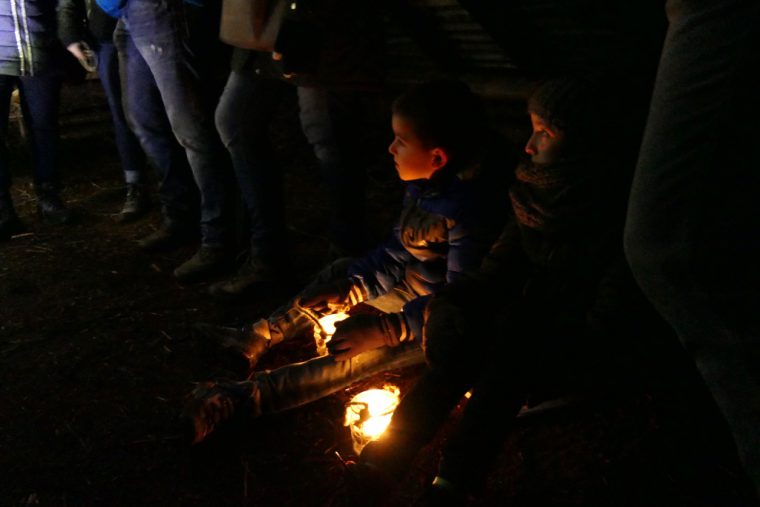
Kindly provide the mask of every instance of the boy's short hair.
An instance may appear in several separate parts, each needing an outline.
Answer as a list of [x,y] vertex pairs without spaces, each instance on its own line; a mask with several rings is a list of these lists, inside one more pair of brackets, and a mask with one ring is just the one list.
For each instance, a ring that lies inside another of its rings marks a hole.
[[412,124],[416,135],[427,148],[440,147],[445,151],[451,161],[461,165],[467,165],[480,157],[488,126],[484,108],[480,98],[465,83],[456,80],[440,79],[414,85],[397,97],[392,104],[392,113],[403,117]]

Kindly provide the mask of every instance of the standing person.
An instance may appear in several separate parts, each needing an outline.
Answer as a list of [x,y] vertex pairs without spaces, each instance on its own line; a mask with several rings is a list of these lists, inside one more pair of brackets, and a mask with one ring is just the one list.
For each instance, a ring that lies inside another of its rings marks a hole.
[[251,366],[274,345],[313,332],[314,320],[307,315],[325,315],[340,310],[347,311],[362,302],[378,310],[373,314],[357,314],[340,323],[329,345],[332,354],[254,374],[251,380],[236,382],[204,382],[191,393],[187,414],[194,425],[195,441],[201,441],[234,412],[255,416],[282,411],[319,399],[374,373],[421,363],[424,357],[420,348],[422,309],[428,296],[477,266],[500,229],[505,213],[503,200],[497,198],[506,188],[514,152],[501,138],[497,143],[489,131],[479,99],[462,82],[436,81],[414,86],[394,101],[392,123],[395,139],[389,147],[400,179],[405,182],[406,193],[398,223],[388,240],[357,259],[340,259],[327,266],[296,298],[269,317],[238,329],[207,325],[198,326],[209,337],[245,356]]
[[760,494],[760,290],[760,153],[754,146],[760,136],[760,124],[755,120],[760,110],[759,80],[755,71],[760,63],[760,3],[753,0],[667,1],[669,27],[660,60],[655,86],[630,198],[625,235],[625,251],[635,277],[644,292],[677,333],[683,345],[691,355],[731,429],[747,473]]
[[[120,17],[114,37],[120,52],[125,52],[126,64],[123,77],[127,117],[148,158],[158,168],[168,168],[172,171],[160,175],[165,192],[162,198],[164,221],[159,229],[138,242],[141,247],[149,251],[172,249],[196,236],[197,225],[193,224],[194,210],[199,208],[201,245],[193,257],[174,270],[174,277],[183,282],[201,281],[222,272],[229,267],[229,224],[225,212],[225,173],[229,164],[213,124],[213,109],[197,54],[190,45],[190,35],[184,3],[180,0],[99,0],[99,4],[107,13]],[[184,149],[192,173],[185,172],[182,164],[163,162],[173,154],[164,135],[155,136],[157,125],[163,121],[153,109],[153,101],[146,108],[137,92],[151,87],[143,85],[154,82],[173,134]],[[190,199],[195,192],[199,192],[200,198]]]
[[61,200],[57,151],[58,147],[58,110],[62,77],[62,50],[56,36],[56,20],[55,3],[44,0],[7,0],[0,3],[0,116],[3,122],[0,128],[0,240],[20,231],[23,227],[15,211],[10,193],[11,177],[6,143],[11,94],[15,85],[19,89],[23,117],[28,129],[34,173],[34,183],[39,213],[46,222],[54,224],[63,224],[71,221],[72,215]]
[[250,247],[249,257],[234,277],[210,286],[210,294],[230,298],[239,297],[260,284],[281,279],[286,272],[286,233],[282,170],[275,162],[274,150],[269,141],[269,127],[278,105],[286,94],[295,91],[298,97],[300,125],[315,154],[326,187],[329,215],[328,234],[332,258],[357,255],[367,247],[364,215],[366,154],[362,155],[362,136],[374,127],[373,111],[381,102],[384,71],[383,52],[384,39],[379,9],[370,2],[355,2],[348,0],[321,0],[316,2],[290,2],[276,40],[274,54],[238,49],[233,53],[232,70],[216,111],[216,125],[231,158],[248,216]]
[[137,139],[128,126],[123,107],[121,82],[116,48],[113,42],[113,36],[116,25],[116,20],[104,12],[94,0],[61,0],[58,7],[58,35],[65,48],[90,72],[96,69],[107,100],[111,114],[114,130],[114,136],[127,188],[125,201],[117,217],[120,222],[131,221],[143,215],[148,211],[150,204],[149,192],[146,187],[145,156]]

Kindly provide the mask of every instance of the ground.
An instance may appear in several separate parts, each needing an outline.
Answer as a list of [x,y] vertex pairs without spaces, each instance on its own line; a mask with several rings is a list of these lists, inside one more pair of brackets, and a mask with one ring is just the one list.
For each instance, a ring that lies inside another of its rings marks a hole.
[[[178,418],[183,398],[196,381],[237,373],[206,352],[191,331],[192,322],[239,323],[262,316],[289,297],[297,283],[325,261],[326,242],[322,235],[325,210],[321,202],[318,172],[302,137],[293,126],[292,105],[284,107],[275,139],[287,176],[289,218],[294,255],[293,279],[237,304],[221,303],[208,297],[205,284],[181,285],[172,278],[172,269],[193,253],[192,245],[170,254],[149,255],[136,249],[135,240],[159,226],[160,214],[156,208],[142,221],[121,226],[113,220],[125,194],[106,112],[96,81],[67,84],[64,96],[61,151],[66,200],[77,213],[77,223],[59,228],[42,224],[36,216],[28,160],[19,142],[17,125],[11,125],[15,177],[12,195],[29,232],[0,245],[0,506],[324,505],[341,478],[341,460],[352,457],[350,434],[343,424],[343,409],[353,393],[391,381],[406,390],[417,371],[396,371],[380,375],[306,407],[252,422],[237,421],[199,446],[189,446]],[[634,392],[520,419],[507,441],[484,494],[472,503],[483,505],[556,506],[738,506],[740,473],[724,427],[698,388],[662,392]],[[390,168],[380,163],[373,168],[370,189],[371,232],[380,238],[396,211],[400,189]],[[392,504],[409,505],[433,475],[439,438],[421,454]],[[312,354],[310,344],[286,345],[263,360],[261,367],[273,367]]]

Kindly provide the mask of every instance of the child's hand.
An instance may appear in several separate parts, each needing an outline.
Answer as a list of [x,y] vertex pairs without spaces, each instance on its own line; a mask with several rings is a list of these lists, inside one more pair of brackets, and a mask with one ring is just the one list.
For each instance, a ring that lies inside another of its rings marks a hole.
[[384,346],[398,343],[396,327],[388,320],[396,316],[388,315],[377,316],[368,314],[360,314],[336,323],[336,331],[327,345],[329,352],[339,361],[345,361],[363,352]]
[[338,312],[344,312],[353,306],[364,300],[364,295],[362,289],[354,284],[350,279],[343,279],[304,289],[298,298],[298,304],[315,312],[323,315]]
[[326,314],[338,311],[343,311],[350,291],[352,287],[350,280],[344,279],[304,289],[297,300],[299,304],[320,314]]

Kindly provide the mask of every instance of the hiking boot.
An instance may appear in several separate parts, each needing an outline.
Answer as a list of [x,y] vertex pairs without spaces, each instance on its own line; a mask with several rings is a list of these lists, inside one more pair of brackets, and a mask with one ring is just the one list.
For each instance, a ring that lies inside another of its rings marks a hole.
[[71,222],[73,218],[72,211],[65,207],[57,192],[50,189],[43,189],[38,196],[37,208],[38,212],[45,222],[54,225],[66,224]]
[[170,224],[164,224],[159,229],[137,241],[138,246],[144,250],[150,252],[165,252],[173,250],[191,242],[196,238],[185,228]]
[[10,200],[0,199],[0,241],[6,240],[17,234],[23,233],[25,229],[24,225],[19,218],[16,213],[12,203]]
[[222,273],[230,267],[230,260],[225,248],[219,247],[215,247],[201,246],[197,252],[188,260],[174,270],[174,275],[177,280],[181,282],[194,282],[201,281],[215,275]]
[[246,263],[242,265],[236,274],[230,278],[213,284],[209,288],[209,294],[215,297],[232,300],[243,296],[249,293],[255,288],[274,283],[278,280],[278,270],[270,263],[264,261],[256,257],[251,257]]
[[[249,371],[252,370],[261,357],[267,352],[273,343],[272,334],[267,319],[262,319],[252,324],[235,327],[220,326],[207,323],[196,323],[193,328],[203,337],[209,339],[214,346],[229,353],[234,356],[245,358]],[[275,343],[279,342],[281,337],[275,336]]]
[[260,416],[260,397],[254,381],[224,381],[206,382],[199,383],[187,397],[182,415],[191,427],[192,437],[192,444],[197,444],[205,439],[221,425],[237,415],[246,414],[252,417]]
[[144,185],[138,184],[127,184],[127,192],[124,204],[121,210],[117,216],[117,221],[123,223],[130,222],[145,214],[150,209],[150,200]]

